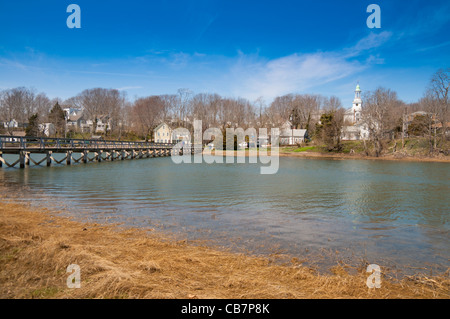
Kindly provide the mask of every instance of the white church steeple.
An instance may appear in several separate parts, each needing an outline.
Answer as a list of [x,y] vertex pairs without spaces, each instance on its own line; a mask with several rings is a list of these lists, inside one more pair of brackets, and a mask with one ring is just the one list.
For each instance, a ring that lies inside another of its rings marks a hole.
[[353,101],[352,109],[357,112],[360,112],[362,107],[361,90],[359,84],[357,84],[355,91],[355,97]]
[[358,82],[355,91],[355,97],[353,101],[352,107],[348,109],[345,113],[344,117],[344,121],[353,125],[357,123],[361,120],[362,101],[361,96],[361,90]]

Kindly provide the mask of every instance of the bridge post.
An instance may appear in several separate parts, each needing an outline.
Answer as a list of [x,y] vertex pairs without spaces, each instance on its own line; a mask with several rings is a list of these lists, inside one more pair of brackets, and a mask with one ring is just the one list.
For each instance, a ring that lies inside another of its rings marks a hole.
[[85,163],[85,165],[88,161],[88,152],[89,151],[85,150],[83,152],[83,163]]
[[97,152],[97,161],[100,162],[102,161],[102,152],[104,151],[100,150]]
[[123,150],[121,152],[121,160],[123,161],[125,158],[125,152],[127,151]]
[[72,151],[67,151],[66,158],[66,165],[71,165],[72,153]]
[[20,151],[19,154],[19,162],[20,168],[24,168],[25,166],[25,153],[24,151]]
[[116,150],[111,150],[110,156],[110,160],[113,161],[114,161],[115,151]]
[[30,154],[32,153],[28,152],[25,152],[24,157],[25,155],[25,165],[28,166],[30,165]]
[[46,163],[47,167],[50,167],[51,165],[52,160],[51,159],[52,152],[51,151],[47,151],[46,154]]
[[0,169],[2,167],[3,163],[3,154],[4,153],[0,152]]

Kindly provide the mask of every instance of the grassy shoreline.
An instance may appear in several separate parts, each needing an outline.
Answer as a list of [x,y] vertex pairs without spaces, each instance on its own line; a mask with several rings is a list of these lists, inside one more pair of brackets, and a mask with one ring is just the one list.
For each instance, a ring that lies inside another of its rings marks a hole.
[[[393,161],[416,162],[429,162],[450,163],[450,157],[447,156],[443,157],[411,156],[407,156],[396,154],[387,154],[379,157],[369,156],[359,154],[331,153],[333,152],[325,153],[321,152],[305,151],[297,152],[284,149],[286,148],[281,148],[278,155],[281,157],[298,157],[302,158],[319,159],[352,160],[378,160]],[[233,151],[225,150],[227,151],[212,151],[210,155],[225,156],[232,156],[239,157],[237,156],[249,157],[251,153],[247,150]],[[271,150],[263,153],[265,155],[271,156]],[[255,151],[256,156],[259,156],[259,152]],[[204,154],[209,154],[209,150],[208,152],[204,152]]]
[[[35,209],[3,199],[0,203],[0,298],[169,298],[173,299],[206,298],[236,298],[240,299],[257,298],[293,299],[300,298],[449,298],[450,280],[447,275],[431,277],[410,277],[397,281],[382,277],[382,288],[370,289],[365,285],[368,275],[363,268],[351,275],[344,265],[333,267],[331,275],[318,274],[295,260],[282,265],[272,263],[269,259],[215,250],[209,247],[192,245],[182,241],[176,241],[136,229],[121,229],[113,225],[107,225],[77,222],[47,209]],[[81,268],[81,289],[69,289],[66,284],[67,276],[66,269],[69,264],[78,264]]]

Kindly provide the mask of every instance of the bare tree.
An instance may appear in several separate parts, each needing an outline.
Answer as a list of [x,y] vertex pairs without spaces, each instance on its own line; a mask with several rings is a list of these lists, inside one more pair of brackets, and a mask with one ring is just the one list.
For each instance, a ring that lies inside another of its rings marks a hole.
[[328,98],[326,98],[324,99],[323,106],[323,110],[329,112],[335,112],[342,109],[342,104],[341,100],[337,97],[336,96],[332,96]]
[[[15,88],[3,91],[1,95],[0,105],[1,111],[0,113],[3,121],[9,123],[14,120],[21,124],[27,123],[29,118],[36,113],[35,102],[34,104],[35,95],[34,91],[30,89],[23,87]],[[12,135],[13,128],[9,125],[7,125],[8,134]]]
[[[35,104],[34,108],[36,112],[38,115],[37,121],[39,122],[43,122],[47,120],[48,116],[49,113],[52,106],[52,102],[47,96],[45,93],[40,93],[35,97],[34,104]],[[53,105],[57,103],[55,101],[55,103]]]
[[180,125],[184,127],[186,127],[186,122],[188,119],[188,115],[190,114],[191,108],[190,98],[193,93],[192,91],[186,88],[181,88],[177,91],[179,98],[179,100],[177,106],[177,115],[178,125]]
[[194,119],[202,121],[202,130],[204,131],[210,127],[216,127],[218,119],[219,109],[221,98],[220,96],[216,94],[201,93],[196,95],[192,99],[192,110]]
[[369,132],[369,138],[373,143],[376,157],[380,156],[383,149],[383,139],[390,138],[390,134],[396,124],[393,115],[396,110],[401,106],[401,102],[398,100],[396,92],[381,87],[373,92],[367,92],[365,96],[365,103],[361,111],[362,118]]
[[297,95],[294,100],[293,108],[292,113],[292,123],[295,128],[301,129],[305,129],[310,130],[313,124],[319,121],[320,115],[320,111],[324,103],[325,99],[322,95],[312,95],[306,94],[308,95]]
[[269,121],[272,127],[281,127],[285,122],[289,120],[292,114],[293,105],[293,101],[295,97],[293,94],[290,94],[282,96],[276,97],[269,107],[267,108],[265,113],[268,119],[268,123]]
[[432,76],[426,95],[427,99],[433,102],[428,104],[432,106],[437,118],[441,125],[441,137],[443,141],[447,135],[448,125],[450,121],[449,93],[450,85],[450,67],[445,69],[440,69]]
[[165,95],[160,95],[160,97],[164,104],[164,108],[162,114],[162,120],[165,121],[171,121],[176,118],[174,113],[178,104],[179,98],[179,96],[174,94],[167,94]]
[[267,107],[264,98],[261,96],[257,98],[254,103],[255,113],[256,128],[259,128],[264,126],[264,122],[263,120],[265,119],[264,114],[266,110]]
[[[120,120],[121,109],[124,105],[126,100],[125,95],[119,91],[115,89],[94,88],[85,90],[76,97],[69,100],[71,102],[82,107],[85,119],[94,121],[94,132],[96,128],[98,120],[102,118],[107,119],[110,125],[109,129],[116,129]],[[108,128],[104,131],[107,132]]]
[[131,109],[131,116],[133,125],[137,128],[138,131],[146,140],[151,139],[152,131],[157,124],[161,121],[164,108],[164,103],[159,96],[149,96],[151,97],[140,98],[135,101]]

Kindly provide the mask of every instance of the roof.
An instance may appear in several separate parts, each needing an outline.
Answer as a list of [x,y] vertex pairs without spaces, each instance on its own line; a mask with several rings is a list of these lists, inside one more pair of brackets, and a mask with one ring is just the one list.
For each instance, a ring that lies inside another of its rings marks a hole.
[[306,135],[307,131],[306,129],[295,129],[291,130],[293,131],[293,136],[296,137],[304,137]]
[[82,111],[81,113],[80,111],[79,113],[75,115],[73,114],[69,115],[68,120],[71,121],[78,121],[83,115]]
[[287,137],[285,136],[292,137],[305,137],[307,133],[307,130],[305,129],[285,129],[281,131],[280,136],[283,137]]
[[160,123],[158,126],[156,126],[154,130],[156,131],[157,130],[163,125],[167,125],[170,131],[171,130],[172,130],[170,126],[165,122]]

